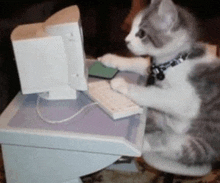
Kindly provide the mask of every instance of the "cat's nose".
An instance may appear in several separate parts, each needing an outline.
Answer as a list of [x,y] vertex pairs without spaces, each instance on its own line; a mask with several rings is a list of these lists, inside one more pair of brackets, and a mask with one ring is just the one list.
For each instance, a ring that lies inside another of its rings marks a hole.
[[125,40],[126,45],[128,45],[130,42],[131,41]]
[[127,45],[130,43],[129,34],[125,39],[126,46]]

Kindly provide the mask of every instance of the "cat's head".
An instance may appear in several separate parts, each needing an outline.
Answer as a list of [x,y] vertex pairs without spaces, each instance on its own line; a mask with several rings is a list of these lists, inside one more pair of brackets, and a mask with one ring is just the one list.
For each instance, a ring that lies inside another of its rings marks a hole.
[[183,51],[182,49],[186,49],[191,46],[197,37],[197,27],[196,22],[193,16],[187,11],[173,3],[172,0],[151,0],[151,4],[140,12],[138,13],[133,22],[131,30],[129,34],[125,39],[128,49],[136,55],[164,56],[162,54],[168,54],[172,52],[176,52]]

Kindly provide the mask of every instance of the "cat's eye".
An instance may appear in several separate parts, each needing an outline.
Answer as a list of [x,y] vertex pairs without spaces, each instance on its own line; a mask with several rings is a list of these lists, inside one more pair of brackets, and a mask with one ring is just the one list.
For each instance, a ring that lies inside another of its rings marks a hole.
[[141,39],[145,37],[146,35],[145,31],[142,29],[141,29],[134,35],[137,37],[141,38]]

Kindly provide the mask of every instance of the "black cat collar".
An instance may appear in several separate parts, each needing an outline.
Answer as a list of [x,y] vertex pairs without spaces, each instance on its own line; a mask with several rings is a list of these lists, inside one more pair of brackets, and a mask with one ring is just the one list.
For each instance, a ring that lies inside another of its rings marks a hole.
[[173,67],[181,63],[186,60],[189,54],[188,53],[184,53],[179,55],[175,58],[162,64],[157,65],[153,64],[152,65],[150,69],[150,74],[148,79],[148,83],[146,84],[154,84],[155,80],[156,79],[160,80],[164,80],[165,76],[164,71],[168,69],[169,67]]

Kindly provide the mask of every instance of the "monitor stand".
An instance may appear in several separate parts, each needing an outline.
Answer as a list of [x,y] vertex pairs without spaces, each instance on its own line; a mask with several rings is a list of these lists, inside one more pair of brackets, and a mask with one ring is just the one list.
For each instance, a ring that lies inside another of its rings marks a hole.
[[59,86],[60,87],[56,87],[50,88],[52,89],[48,92],[39,93],[38,95],[42,98],[49,100],[64,100],[77,99],[77,94],[76,90],[73,89],[68,86],[61,87]]

